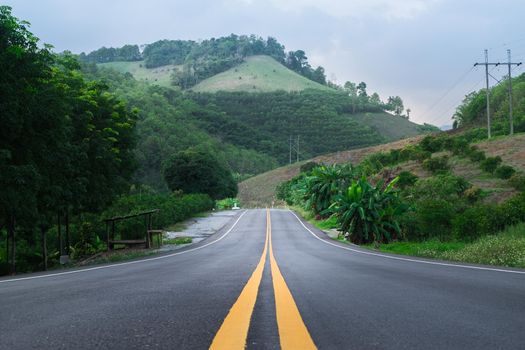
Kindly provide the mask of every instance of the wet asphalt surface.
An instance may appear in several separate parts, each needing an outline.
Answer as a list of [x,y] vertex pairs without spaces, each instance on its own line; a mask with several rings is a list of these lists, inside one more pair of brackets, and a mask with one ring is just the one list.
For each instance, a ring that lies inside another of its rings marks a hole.
[[[313,340],[320,349],[525,349],[525,274],[467,268],[453,265],[437,265],[373,255],[366,251],[333,241],[309,225],[305,224],[317,237],[311,234],[289,210],[271,210],[273,249],[277,262]],[[25,280],[8,281],[0,278],[0,349],[206,349],[256,266],[264,249],[266,210],[250,210],[237,213],[226,226],[207,239],[178,251],[174,255],[71,273],[40,278],[43,274],[21,275]],[[248,349],[279,349],[279,342],[270,270],[267,260],[247,340]],[[230,227],[243,215],[234,227]]]

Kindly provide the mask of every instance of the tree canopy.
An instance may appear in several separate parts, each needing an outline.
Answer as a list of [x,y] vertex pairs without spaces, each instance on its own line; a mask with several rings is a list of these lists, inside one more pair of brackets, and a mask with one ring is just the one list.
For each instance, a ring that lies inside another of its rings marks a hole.
[[192,148],[177,153],[166,162],[164,169],[164,175],[169,188],[173,191],[181,191],[184,193],[202,193],[207,194],[214,199],[221,199],[229,197],[235,197],[237,193],[237,185],[230,171],[226,165],[221,163],[212,153],[203,149]]

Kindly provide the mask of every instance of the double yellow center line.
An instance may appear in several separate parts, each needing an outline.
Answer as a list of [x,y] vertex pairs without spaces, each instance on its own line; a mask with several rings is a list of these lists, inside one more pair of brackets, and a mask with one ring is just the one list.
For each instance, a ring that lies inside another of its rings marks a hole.
[[271,219],[270,212],[267,208],[266,237],[263,253],[258,264],[244,288],[223,322],[209,349],[245,349],[251,319],[264,269],[267,254],[269,249],[270,264],[273,286],[275,296],[276,314],[281,349],[317,349],[303,321],[297,306],[274,257],[271,236]]

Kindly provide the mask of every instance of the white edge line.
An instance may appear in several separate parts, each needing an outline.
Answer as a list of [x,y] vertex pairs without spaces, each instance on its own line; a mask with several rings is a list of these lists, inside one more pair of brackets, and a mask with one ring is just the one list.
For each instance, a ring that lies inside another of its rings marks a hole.
[[322,242],[329,245],[342,249],[350,251],[361,254],[375,256],[389,259],[405,261],[424,264],[443,266],[463,268],[469,269],[480,270],[509,273],[520,274],[525,274],[525,271],[518,271],[475,266],[463,265],[450,263],[436,262],[414,259],[393,256],[370,252],[363,251],[355,249],[348,247],[344,247],[325,240],[318,236],[308,228],[292,210],[289,210],[296,218],[303,227],[312,235],[317,239]]
[[233,229],[244,215],[246,214],[247,210],[245,210],[239,217],[231,227],[219,238],[213,241],[201,246],[179,252],[174,253],[167,255],[145,259],[114,264],[83,269],[42,275],[28,277],[24,277],[4,280],[0,280],[0,283],[14,282],[19,281],[52,277],[71,274],[86,272],[96,270],[106,269],[128,265],[151,262],[152,261],[169,258],[174,256],[183,254],[191,252],[207,247],[220,241],[228,235]]

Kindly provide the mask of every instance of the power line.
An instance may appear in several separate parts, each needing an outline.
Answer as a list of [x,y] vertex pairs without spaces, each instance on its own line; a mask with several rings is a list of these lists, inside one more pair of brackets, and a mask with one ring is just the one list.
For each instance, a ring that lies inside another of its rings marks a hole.
[[465,79],[474,69],[474,67],[471,67],[470,69],[461,75],[459,79],[456,80],[452,86],[447,89],[447,91],[438,98],[423,114],[425,115],[427,114],[435,108],[447,95]]

